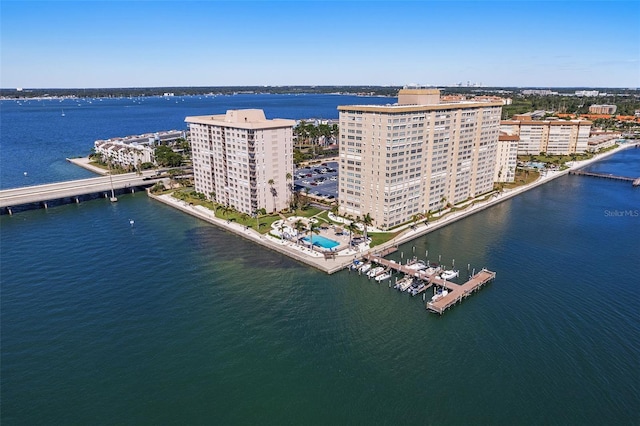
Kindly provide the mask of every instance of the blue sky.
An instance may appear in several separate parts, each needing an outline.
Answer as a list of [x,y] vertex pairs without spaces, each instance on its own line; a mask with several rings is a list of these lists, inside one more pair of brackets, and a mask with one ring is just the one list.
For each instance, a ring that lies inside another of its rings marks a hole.
[[589,87],[640,87],[640,1],[469,1],[343,1],[339,2],[323,1],[134,1],[26,1],[2,0],[0,7],[0,87],[37,88],[271,85],[395,85],[416,84],[444,86],[470,82],[488,86]]

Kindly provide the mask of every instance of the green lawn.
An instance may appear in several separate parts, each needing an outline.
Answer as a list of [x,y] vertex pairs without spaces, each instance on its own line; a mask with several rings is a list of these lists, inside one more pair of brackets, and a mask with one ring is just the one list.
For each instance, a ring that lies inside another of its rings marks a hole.
[[172,192],[173,197],[194,205],[198,205],[203,206],[213,211],[216,217],[224,220],[233,221],[242,225],[247,226],[263,234],[268,233],[271,229],[271,225],[276,221],[281,219],[279,215],[275,214],[260,215],[257,219],[246,214],[231,210],[225,211],[209,200],[204,200],[196,195],[192,187]]
[[510,189],[515,188],[519,186],[526,185],[533,182],[538,179],[540,174],[538,171],[517,169],[515,178],[513,182],[508,183],[504,183],[504,188]]

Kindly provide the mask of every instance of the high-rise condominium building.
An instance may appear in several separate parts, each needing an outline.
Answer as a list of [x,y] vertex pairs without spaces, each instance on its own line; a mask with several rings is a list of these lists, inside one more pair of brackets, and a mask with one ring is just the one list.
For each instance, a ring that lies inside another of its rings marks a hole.
[[472,102],[440,103],[440,94],[438,89],[402,89],[399,93],[397,105],[367,105],[339,106],[340,147],[339,212],[344,215],[361,216],[369,214],[376,226],[386,229],[409,222],[417,215],[437,210],[450,203],[455,204],[492,190],[502,102]]
[[294,120],[278,119],[266,120],[263,110],[253,109],[245,110],[228,110],[226,114],[216,115],[186,117],[185,122],[189,124],[195,184],[195,190],[206,195],[210,199],[218,203],[229,206],[240,212],[251,214],[262,208],[269,212],[282,210],[288,207],[293,169],[293,132]]
[[544,152],[553,155],[565,155],[586,152],[588,148],[588,143],[592,122],[585,120],[532,120],[530,116],[522,115],[501,122],[501,130],[509,134],[519,136],[518,155],[538,154]]

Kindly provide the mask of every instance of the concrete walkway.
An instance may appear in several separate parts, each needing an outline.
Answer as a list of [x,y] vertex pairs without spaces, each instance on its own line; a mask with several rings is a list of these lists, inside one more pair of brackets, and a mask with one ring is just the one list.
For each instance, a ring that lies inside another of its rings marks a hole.
[[[169,195],[155,195],[148,192],[150,197],[243,237],[318,269],[331,274],[347,267],[357,258],[361,258],[364,254],[379,252],[387,248],[406,243],[459,220],[497,204],[559,177],[566,175],[569,171],[578,169],[603,159],[615,153],[633,146],[633,144],[626,144],[588,160],[572,162],[566,170],[547,172],[532,183],[498,193],[486,200],[477,202],[463,210],[446,214],[441,218],[431,222],[426,225],[420,224],[412,228],[412,224],[406,224],[402,233],[390,241],[366,251],[359,251],[352,249],[341,251],[332,259],[326,259],[323,254],[289,241],[285,241],[268,235],[264,235],[237,223],[216,217],[214,212],[202,206],[194,206],[174,198]],[[397,228],[391,232],[398,232]]]

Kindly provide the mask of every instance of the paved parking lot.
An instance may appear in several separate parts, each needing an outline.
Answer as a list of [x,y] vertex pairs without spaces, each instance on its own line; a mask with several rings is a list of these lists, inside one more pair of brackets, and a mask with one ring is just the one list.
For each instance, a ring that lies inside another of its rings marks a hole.
[[304,188],[309,188],[309,194],[325,198],[331,201],[337,199],[338,181],[338,162],[328,162],[308,167],[296,169],[294,173],[294,182],[296,191],[304,191]]

